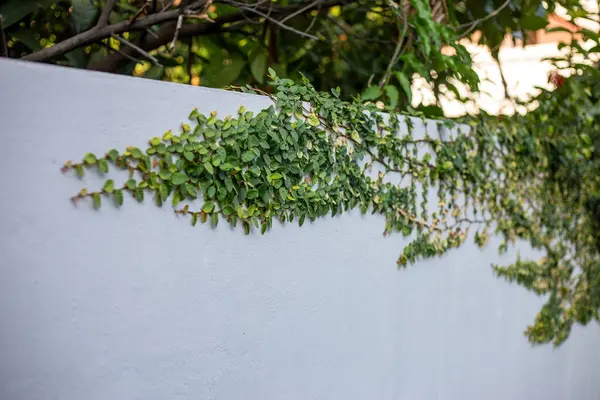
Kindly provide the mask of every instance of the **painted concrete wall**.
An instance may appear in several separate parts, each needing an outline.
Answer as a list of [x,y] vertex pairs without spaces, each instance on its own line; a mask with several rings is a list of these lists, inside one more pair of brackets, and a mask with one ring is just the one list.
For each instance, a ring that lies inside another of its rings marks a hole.
[[531,348],[521,333],[538,309],[541,300],[519,288],[494,278],[488,264],[499,261],[494,246],[482,252],[469,245],[442,258],[398,272],[394,265],[402,242],[401,237],[382,238],[382,218],[347,215],[303,226],[276,226],[267,236],[249,235],[220,224],[216,231],[204,226],[192,228],[188,220],[175,218],[170,209],[128,201],[120,211],[109,206],[96,213],[89,204],[74,207],[67,199],[84,185],[92,187],[100,182],[92,176],[83,181],[59,173],[60,164],[90,151],[100,153],[112,147],[143,144],[152,136],[179,125],[193,107],[232,115],[240,105],[257,110],[269,104],[265,98],[6,60],[0,60],[0,379],[0,400],[260,399],[452,399],[560,399],[597,400],[600,395],[600,329],[596,326],[575,329],[570,340],[558,351],[548,347]]

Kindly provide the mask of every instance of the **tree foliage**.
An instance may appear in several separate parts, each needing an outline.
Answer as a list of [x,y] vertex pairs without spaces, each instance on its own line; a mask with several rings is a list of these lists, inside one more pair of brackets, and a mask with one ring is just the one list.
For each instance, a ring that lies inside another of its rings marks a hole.
[[[556,6],[564,6],[573,15],[584,15],[577,0],[464,0],[458,1],[436,0],[276,0],[270,1],[192,0],[91,0],[35,1],[7,0],[0,7],[9,44],[9,56],[29,60],[51,62],[81,68],[130,74],[185,83],[193,82],[212,87],[249,84],[270,91],[265,82],[267,67],[273,68],[279,76],[297,81],[301,72],[319,90],[326,91],[339,86],[345,99],[364,94],[365,99],[381,99],[395,109],[405,110],[410,104],[412,79],[416,74],[433,85],[437,95],[447,94],[460,97],[456,85],[458,81],[476,91],[479,80],[473,69],[470,55],[458,41],[476,31],[481,32],[480,41],[496,52],[507,32],[517,39],[527,38],[527,33],[547,26],[548,16]],[[423,109],[428,113],[440,112],[434,109]]]

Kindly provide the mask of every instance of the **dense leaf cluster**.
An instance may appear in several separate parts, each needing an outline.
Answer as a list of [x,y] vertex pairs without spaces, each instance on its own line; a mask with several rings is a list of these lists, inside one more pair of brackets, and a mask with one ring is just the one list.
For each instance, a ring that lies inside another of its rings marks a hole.
[[[461,215],[464,206],[457,202],[460,190],[474,193],[477,184],[488,181],[494,163],[484,148],[477,150],[472,136],[457,135],[451,140],[441,140],[453,124],[447,121],[438,123],[438,131],[435,136],[412,137],[412,119],[393,114],[386,117],[373,105],[364,106],[360,102],[348,103],[339,99],[339,91],[333,90],[331,94],[317,92],[306,79],[300,84],[276,77],[272,72],[277,93],[274,106],[255,115],[242,107],[236,117],[217,118],[216,112],[206,117],[194,109],[189,117],[194,125],[183,124],[179,135],[168,131],[161,137],[151,138],[147,150],[131,147],[122,152],[112,149],[103,156],[87,154],[80,163],[66,162],[64,170],[74,169],[81,176],[85,168],[94,167],[102,174],[108,173],[109,164],[130,171],[131,179],[118,185],[110,178],[100,191],[82,190],[73,200],[91,197],[98,208],[104,196],[113,197],[117,205],[122,205],[124,191],[141,201],[149,191],[160,206],[171,196],[173,206],[202,197],[204,204],[196,210],[187,205],[177,209],[177,213],[190,215],[193,223],[210,220],[215,226],[221,218],[234,225],[241,223],[247,234],[253,226],[264,232],[271,227],[274,219],[291,222],[296,218],[301,226],[307,218],[311,220],[330,214],[334,215],[359,207],[363,213],[370,211],[386,215],[386,233],[398,232],[415,238],[404,250],[397,263],[404,265],[421,257],[440,255],[461,243],[464,238],[463,227],[475,221]],[[439,211],[429,214],[426,194],[433,185],[439,187]],[[400,184],[389,176],[403,179],[407,184]]]
[[487,123],[487,129],[500,140],[507,185],[524,195],[522,202],[508,208],[496,217],[499,230],[509,242],[517,238],[526,240],[535,248],[542,250],[545,256],[537,261],[521,260],[510,266],[494,266],[497,273],[511,281],[516,281],[534,292],[548,296],[548,300],[527,333],[533,342],[540,343],[552,341],[557,345],[565,341],[574,323],[585,324],[600,317],[600,161],[600,128],[598,119],[600,84],[600,72],[594,67],[587,67],[580,74],[565,80],[563,85],[555,90],[542,92],[537,99],[539,105],[534,111],[505,120]]

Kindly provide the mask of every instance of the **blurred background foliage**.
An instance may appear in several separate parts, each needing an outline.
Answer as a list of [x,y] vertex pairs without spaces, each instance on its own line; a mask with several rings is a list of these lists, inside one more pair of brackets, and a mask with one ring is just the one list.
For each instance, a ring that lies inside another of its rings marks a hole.
[[[508,34],[515,40],[527,42],[528,33],[547,27],[549,15],[558,7],[563,7],[572,18],[585,17],[587,13],[578,1],[570,0],[397,0],[269,0],[236,1],[228,0],[201,1],[171,0],[62,0],[5,0],[0,5],[9,57],[20,58],[188,84],[219,88],[235,85],[249,85],[270,91],[265,81],[267,68],[272,67],[279,76],[297,80],[304,74],[318,90],[327,91],[339,87],[344,98],[362,96],[364,100],[382,100],[390,110],[408,109],[412,102],[411,83],[418,75],[430,84],[435,93],[462,98],[456,82],[466,85],[472,91],[478,91],[479,79],[472,67],[472,58],[459,39],[470,38],[489,47],[496,58],[501,43]],[[429,115],[441,115],[439,106],[415,107]],[[107,24],[100,23],[102,11],[109,9]],[[179,15],[182,23],[181,30],[175,35]],[[158,23],[150,23],[152,17],[161,17]],[[56,45],[67,43],[67,47],[59,49]]]

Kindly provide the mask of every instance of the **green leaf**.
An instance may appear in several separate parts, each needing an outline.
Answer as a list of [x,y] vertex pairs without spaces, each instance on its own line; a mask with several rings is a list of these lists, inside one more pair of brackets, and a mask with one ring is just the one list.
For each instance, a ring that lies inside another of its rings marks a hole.
[[189,179],[187,175],[183,173],[179,172],[177,172],[171,176],[171,183],[174,185],[180,185],[186,183],[188,180]]
[[126,187],[131,190],[135,189],[136,187],[136,180],[134,179],[128,179],[126,182]]
[[34,51],[41,50],[42,46],[39,41],[34,35],[33,31],[26,29],[20,29],[11,33],[10,36],[17,41],[22,43],[30,49]]
[[215,186],[210,186],[208,189],[207,193],[209,198],[213,198],[214,197],[216,193],[216,189]]
[[279,187],[279,194],[281,198],[282,202],[283,200],[284,202],[287,197],[287,189],[285,187],[281,187],[280,189]]
[[372,85],[364,91],[361,97],[362,101],[367,101],[374,100],[380,97],[382,93],[381,94],[381,89],[377,86],[376,85]]
[[0,5],[0,14],[3,18],[3,23],[4,29],[6,29],[29,14],[39,9],[44,9],[52,4],[56,2],[56,0],[9,0]]
[[304,213],[300,216],[299,221],[299,226],[302,227],[302,225],[303,225],[305,221],[306,213]]
[[98,162],[98,171],[104,174],[108,173],[108,165],[105,159],[99,159]]
[[586,159],[590,159],[592,155],[592,153],[590,149],[589,148],[585,148],[581,150],[583,155],[584,155]]
[[92,194],[93,204],[95,209],[99,209],[101,206],[101,198],[99,193],[94,193]]
[[186,190],[190,198],[196,199],[199,196],[195,187],[189,184],[186,185]]
[[119,156],[119,152],[115,149],[111,149],[107,154],[108,154],[110,160],[114,162],[115,161],[116,161]]
[[181,200],[180,192],[176,190],[173,195],[172,199],[172,203],[173,207],[176,207],[179,203]]
[[114,190],[114,181],[111,179],[110,179],[106,181],[103,187],[103,190],[108,193],[112,193]]
[[197,223],[198,217],[198,213],[193,213],[192,216],[191,222],[192,226],[195,226]]
[[165,181],[169,180],[171,178],[172,174],[169,170],[163,169],[162,168],[159,172],[159,178]]
[[187,151],[183,153],[185,159],[186,159],[191,162],[194,160],[194,154],[191,152]]
[[123,204],[123,194],[122,190],[119,189],[114,191],[113,195],[116,206],[119,207]]
[[75,32],[78,33],[85,31],[91,27],[95,20],[99,10],[94,6],[94,2],[91,0],[71,0],[72,7],[71,16],[71,24]]
[[397,71],[394,73],[401,87],[405,93],[407,98],[408,105],[412,105],[412,83],[404,73]]
[[277,180],[282,178],[282,175],[279,173],[274,173],[269,176],[270,181],[271,180]]
[[139,188],[135,190],[135,197],[138,202],[142,202],[144,198],[144,193],[143,189]]
[[163,77],[165,73],[165,69],[164,67],[153,65],[149,70],[145,72],[144,77],[149,79],[158,80],[162,80]]
[[200,145],[198,145],[196,149],[199,154],[203,155],[208,153],[208,151],[204,146]]
[[65,54],[65,58],[70,62],[70,66],[78,68],[85,68],[87,65],[88,56],[86,54],[83,48],[79,48]]
[[239,76],[246,65],[246,62],[240,54],[234,53],[222,58],[222,54],[216,54],[213,58],[211,53],[210,65],[203,72],[204,81],[211,87],[222,88],[232,84]]
[[258,46],[249,54],[249,60],[251,72],[255,80],[260,84],[264,83],[265,75],[267,71],[268,58],[268,54],[266,50],[263,46]]
[[266,223],[263,223],[261,227],[261,234],[264,235],[268,227]]
[[219,216],[218,218],[218,213],[212,213],[211,216],[211,222],[213,227],[216,227],[218,224]]
[[89,165],[91,165],[95,164],[97,160],[96,156],[92,153],[87,153],[84,158],[85,163]]
[[450,161],[446,161],[442,166],[443,169],[445,170],[449,170],[453,168],[453,163]]
[[161,203],[165,201],[168,197],[170,193],[170,190],[168,186],[164,183],[163,183],[159,185],[158,195],[157,198],[160,199]]
[[131,154],[134,159],[140,159],[143,155],[143,154],[139,148],[134,148],[131,150]]
[[205,202],[202,207],[202,211],[207,212],[205,213],[210,213],[214,210],[215,206],[215,203],[213,202]]
[[205,162],[203,165],[207,172],[212,175],[213,173],[214,175],[214,170],[212,165],[208,162]]
[[319,119],[316,114],[312,113],[308,116],[307,121],[310,126],[317,127],[320,123]]
[[435,105],[423,106],[422,105],[417,108],[418,111],[423,113],[426,117],[433,118],[437,117],[442,118],[444,117],[443,109],[440,107]]
[[528,30],[534,31],[542,29],[548,25],[548,21],[547,17],[538,16],[534,15],[524,15],[520,21],[520,25],[524,28]]
[[248,162],[253,160],[256,156],[251,150],[248,150],[242,154],[242,158],[241,156],[243,162]]
[[389,104],[390,108],[395,109],[398,103],[399,97],[399,93],[396,87],[391,85],[386,85],[384,88],[386,94],[390,100]]

